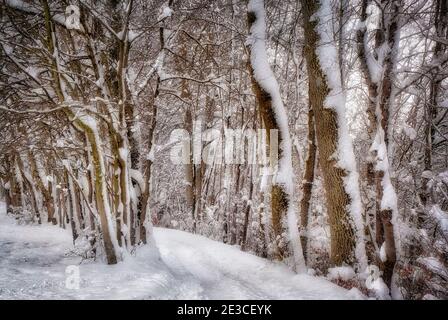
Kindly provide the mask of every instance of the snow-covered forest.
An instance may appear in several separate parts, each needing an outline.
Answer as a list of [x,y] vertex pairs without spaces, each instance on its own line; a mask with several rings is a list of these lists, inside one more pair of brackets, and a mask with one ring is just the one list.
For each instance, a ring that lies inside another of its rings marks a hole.
[[[0,0],[0,298],[58,298],[260,299],[448,299],[448,0]],[[75,292],[64,288],[65,268],[71,264],[81,267],[81,288]]]

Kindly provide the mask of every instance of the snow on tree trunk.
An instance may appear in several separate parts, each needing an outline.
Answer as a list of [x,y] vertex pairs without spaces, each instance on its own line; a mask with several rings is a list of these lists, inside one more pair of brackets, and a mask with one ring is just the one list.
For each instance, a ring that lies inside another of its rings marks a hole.
[[94,184],[97,210],[99,215],[106,256],[108,264],[115,264],[118,262],[119,250],[117,239],[114,231],[116,227],[113,221],[110,206],[109,204],[105,178],[106,174],[103,161],[104,158],[102,153],[99,136],[94,122],[88,124],[85,120],[80,123],[86,133],[91,149],[94,171]]
[[381,185],[377,193],[378,197],[380,211],[379,213],[382,224],[384,237],[384,243],[386,254],[386,261],[382,261],[383,265],[384,279],[389,288],[391,287],[395,263],[397,258],[398,238],[395,234],[394,228],[398,228],[398,217],[397,196],[390,175],[391,168],[389,158],[391,154],[393,143],[388,139],[391,135],[391,125],[389,127],[390,115],[393,111],[394,97],[392,83],[396,67],[396,59],[399,41],[399,16],[400,1],[392,1],[389,5],[390,11],[385,20],[386,27],[385,40],[384,44],[388,49],[387,54],[384,60],[383,72],[381,80],[381,95],[376,108],[377,124],[377,132],[373,143],[371,149],[376,155],[376,164],[375,169]]
[[339,266],[345,264],[353,265],[358,264],[359,269],[363,271],[367,265],[363,232],[364,232],[361,202],[359,191],[358,176],[352,143],[347,127],[345,111],[345,95],[343,91],[340,76],[338,53],[333,36],[333,16],[331,8],[331,1],[325,0],[320,3],[316,1],[301,0],[304,15],[305,51],[309,81],[309,99],[315,115],[317,143],[319,152],[319,159],[322,170],[326,195],[331,234],[331,264]]
[[[377,244],[386,254],[381,256],[378,252],[378,261],[384,273],[383,278],[390,289],[395,264],[397,257],[396,249],[398,248],[397,239],[394,229],[394,224],[397,224],[397,196],[390,177],[390,163],[389,158],[391,149],[389,145],[390,128],[389,124],[394,98],[392,84],[395,68],[399,37],[399,14],[400,1],[394,1],[384,6],[382,23],[376,31],[377,39],[375,44],[376,58],[368,51],[366,29],[367,11],[368,1],[364,0],[362,4],[361,24],[358,30],[358,51],[361,61],[361,68],[369,89],[369,101],[368,112],[370,124],[369,131],[371,140],[370,157],[372,162],[376,184],[376,238]],[[368,182],[372,182],[370,177]]]
[[[266,49],[266,18],[263,0],[250,0],[247,9],[249,32],[247,43],[250,53],[250,63],[249,68],[254,91],[257,98],[259,111],[267,132],[267,140],[270,145],[271,130],[279,130],[278,138],[279,152],[278,168],[274,169],[274,173],[271,190],[271,207],[272,223],[276,240],[283,238],[285,232],[289,233],[287,239],[291,247],[295,266],[298,271],[305,271],[305,264],[298,229],[296,213],[293,202],[293,179],[294,175],[292,167],[291,144],[287,114],[280,93],[279,86],[269,64]],[[283,247],[278,247],[281,258],[287,255],[287,250]]]

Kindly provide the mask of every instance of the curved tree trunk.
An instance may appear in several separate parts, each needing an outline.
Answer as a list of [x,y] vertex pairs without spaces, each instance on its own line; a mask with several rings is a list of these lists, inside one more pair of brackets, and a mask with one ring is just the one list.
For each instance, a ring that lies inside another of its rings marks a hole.
[[[247,64],[251,79],[252,85],[258,105],[258,110],[267,132],[267,140],[270,152],[271,169],[275,169],[271,191],[271,215],[273,232],[277,249],[276,258],[280,260],[292,256],[294,260],[294,266],[299,270],[305,270],[305,265],[298,230],[297,219],[291,203],[293,190],[292,173],[293,175],[291,154],[292,150],[289,131],[287,114],[282,101],[277,81],[268,63],[265,40],[266,36],[266,28],[264,0],[249,0],[248,5],[247,16],[248,22],[250,43],[248,47],[251,62]],[[289,235],[286,239],[284,234]]]

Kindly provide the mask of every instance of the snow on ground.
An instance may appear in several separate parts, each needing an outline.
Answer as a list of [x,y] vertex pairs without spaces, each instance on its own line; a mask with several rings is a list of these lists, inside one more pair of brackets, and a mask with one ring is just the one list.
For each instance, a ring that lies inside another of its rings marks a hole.
[[[237,248],[188,233],[169,229],[155,228],[155,237],[160,254],[154,249],[147,247],[138,248],[136,257],[127,257],[125,261],[111,267],[102,262],[86,262],[79,265],[80,258],[65,255],[72,246],[70,232],[51,225],[29,226],[17,225],[14,219],[5,214],[4,204],[0,202],[0,299],[352,299],[360,297],[355,292],[346,290],[333,284],[322,278],[295,274],[282,265],[242,252]],[[80,266],[80,289],[66,289],[66,268],[69,264]]]

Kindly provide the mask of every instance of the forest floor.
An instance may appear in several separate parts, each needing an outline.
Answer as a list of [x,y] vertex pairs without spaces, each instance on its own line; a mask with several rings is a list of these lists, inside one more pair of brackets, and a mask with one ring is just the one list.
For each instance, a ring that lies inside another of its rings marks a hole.
[[[123,262],[110,266],[101,261],[80,263],[82,258],[66,254],[72,249],[71,235],[69,231],[51,225],[18,225],[14,219],[6,215],[4,203],[0,203],[0,299],[350,299],[363,298],[355,291],[348,291],[322,278],[305,275],[297,275],[284,266],[241,251],[237,248],[210,240],[204,237],[170,229],[154,228],[155,238],[158,250],[149,246],[138,248],[135,256],[128,256]],[[75,265],[79,267],[80,281],[79,289],[70,289],[66,287],[66,266]]]

